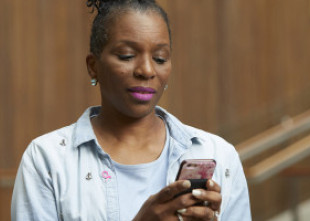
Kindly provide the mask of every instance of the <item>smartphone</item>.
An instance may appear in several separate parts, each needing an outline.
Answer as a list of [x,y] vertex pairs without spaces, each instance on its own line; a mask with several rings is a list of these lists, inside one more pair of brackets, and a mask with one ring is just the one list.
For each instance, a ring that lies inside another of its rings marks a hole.
[[176,180],[189,180],[191,183],[191,187],[190,189],[186,191],[181,193],[182,194],[189,192],[190,192],[194,189],[207,189],[206,184],[207,180],[212,178],[216,165],[216,161],[213,159],[187,159],[183,161],[182,161],[177,175]]

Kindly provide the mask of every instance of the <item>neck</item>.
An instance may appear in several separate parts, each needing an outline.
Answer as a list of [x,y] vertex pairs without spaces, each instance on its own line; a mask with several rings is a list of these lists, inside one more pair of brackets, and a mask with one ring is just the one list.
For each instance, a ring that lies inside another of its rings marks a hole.
[[150,162],[158,158],[165,144],[166,134],[164,122],[160,118],[155,115],[155,110],[143,117],[139,118],[134,118],[115,113],[109,114],[102,110],[98,116],[92,119],[93,127],[100,146],[109,154],[112,159],[120,163],[127,164],[134,164]]
[[164,128],[164,124],[160,118],[155,115],[155,109],[147,115],[140,118],[136,118],[127,116],[116,111],[109,111],[103,108],[102,108],[98,116],[93,119],[92,122],[97,136],[106,138],[108,137],[113,138],[119,141],[124,141],[128,138],[133,139],[137,141],[141,140],[145,141],[153,135],[155,130],[157,132]]

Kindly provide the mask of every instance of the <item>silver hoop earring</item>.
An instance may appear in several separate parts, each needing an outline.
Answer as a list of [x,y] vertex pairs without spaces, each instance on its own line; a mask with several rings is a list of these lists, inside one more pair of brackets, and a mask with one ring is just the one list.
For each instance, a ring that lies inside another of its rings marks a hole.
[[167,84],[164,86],[164,90],[167,90],[168,88],[168,84]]
[[94,78],[92,79],[91,80],[91,84],[92,86],[96,86],[98,81],[96,81],[98,80]]

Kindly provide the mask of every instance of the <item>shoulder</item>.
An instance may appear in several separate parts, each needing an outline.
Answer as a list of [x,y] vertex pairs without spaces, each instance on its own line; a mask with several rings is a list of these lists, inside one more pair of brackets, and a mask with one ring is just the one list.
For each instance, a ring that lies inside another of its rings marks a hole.
[[223,138],[219,136],[203,130],[201,129],[195,128],[191,126],[185,125],[184,126],[188,132],[194,134],[196,139],[194,143],[195,144],[204,148],[208,149],[216,154],[230,155],[232,154],[236,156],[237,152],[233,145],[227,141]]
[[37,138],[32,141],[32,145],[41,150],[48,151],[52,151],[57,149],[57,147],[71,147],[88,141],[95,138],[92,132],[92,126],[90,120],[90,115],[97,113],[100,109],[100,107],[88,107],[75,123],[72,124],[45,134]]
[[61,128],[51,132],[45,134],[32,140],[26,149],[23,155],[22,160],[22,164],[43,169],[42,167],[51,167],[54,165],[56,166],[58,161],[60,164],[65,158],[66,153],[67,155],[68,149],[64,147],[70,147],[70,143],[72,142],[73,132],[76,124],[72,124],[72,125]]
[[68,143],[69,142],[73,139],[73,134],[75,127],[75,123],[68,126],[52,131],[36,138],[31,142],[36,146],[41,147],[46,149],[55,148],[55,147],[60,145],[61,146]]

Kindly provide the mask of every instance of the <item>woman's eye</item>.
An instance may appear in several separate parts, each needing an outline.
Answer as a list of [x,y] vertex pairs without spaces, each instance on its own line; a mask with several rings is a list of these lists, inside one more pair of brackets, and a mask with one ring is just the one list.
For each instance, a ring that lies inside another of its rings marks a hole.
[[164,64],[167,60],[163,58],[156,57],[154,58],[153,58],[156,63],[160,64]]
[[118,57],[120,60],[127,61],[131,60],[134,56],[135,55],[118,55]]

